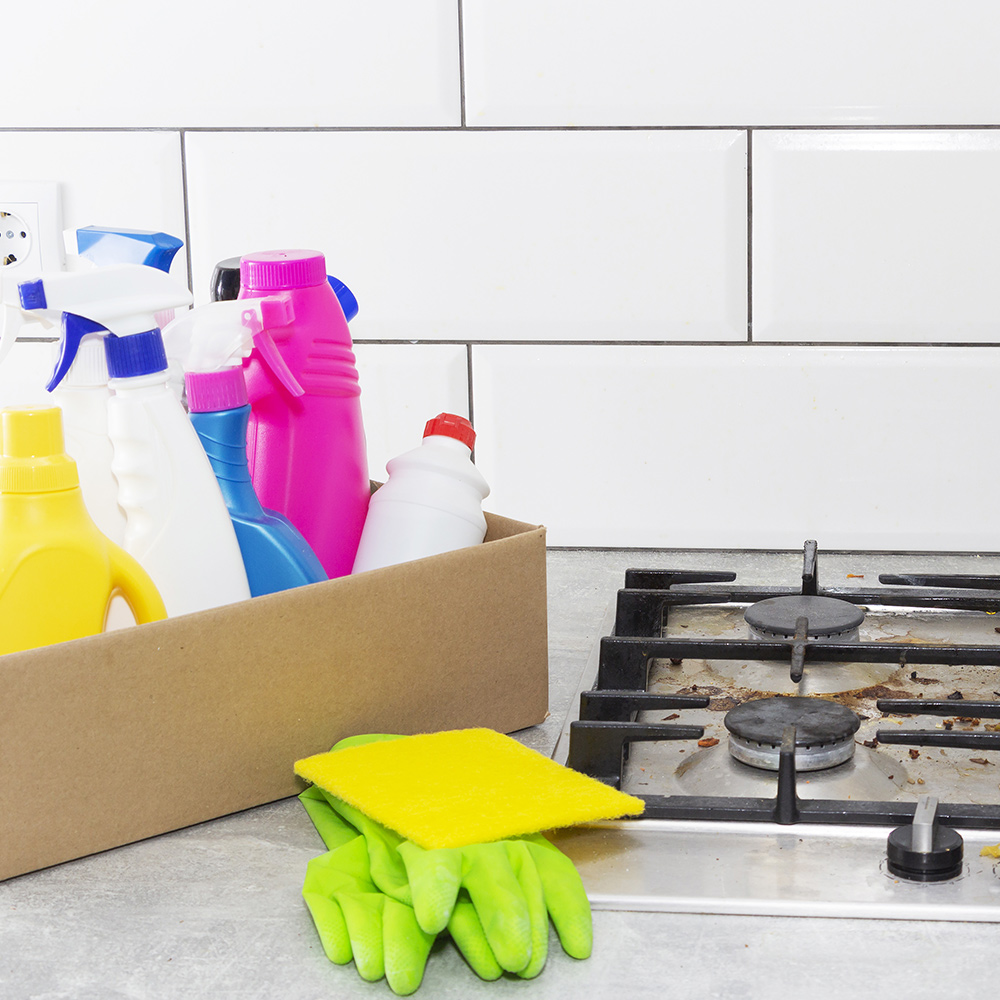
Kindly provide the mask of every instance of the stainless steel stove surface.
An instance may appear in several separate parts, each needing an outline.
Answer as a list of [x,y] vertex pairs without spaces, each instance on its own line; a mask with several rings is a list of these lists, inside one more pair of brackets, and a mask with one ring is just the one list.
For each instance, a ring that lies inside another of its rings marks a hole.
[[[1000,921],[1000,865],[991,849],[1000,839],[1000,555],[821,552],[808,542],[802,552],[678,552],[677,571],[630,572],[610,611],[553,756],[646,799],[648,818],[588,826],[556,834],[556,843],[576,861],[595,908],[692,912],[779,914]],[[960,836],[964,854],[949,848]],[[897,828],[895,854],[887,846]]]

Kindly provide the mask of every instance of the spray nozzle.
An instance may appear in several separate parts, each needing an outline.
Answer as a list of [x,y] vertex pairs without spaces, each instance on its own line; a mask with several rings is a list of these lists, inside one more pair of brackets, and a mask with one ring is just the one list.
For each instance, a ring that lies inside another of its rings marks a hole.
[[[51,392],[69,371],[84,337],[91,334],[102,336],[113,335],[119,339],[114,352],[121,360],[130,357],[127,342],[136,335],[144,335],[137,340],[158,340],[160,335],[155,316],[157,312],[190,304],[191,293],[162,270],[139,264],[125,264],[75,272],[56,272],[19,284],[22,311],[40,318],[62,322],[62,339],[59,361],[47,387]],[[154,354],[147,351],[136,355],[137,362],[146,368],[120,368],[117,377],[125,377],[162,370],[148,367]]]
[[154,267],[168,273],[174,257],[183,244],[180,239],[162,232],[102,226],[89,226],[75,230],[78,255],[100,266],[112,264],[133,263]]
[[290,394],[300,397],[304,392],[274,343],[269,331],[290,325],[294,319],[293,301],[287,292],[261,298],[218,301],[193,309],[164,328],[163,335],[168,359],[179,363],[187,374],[216,372],[238,364],[256,348],[263,360]]

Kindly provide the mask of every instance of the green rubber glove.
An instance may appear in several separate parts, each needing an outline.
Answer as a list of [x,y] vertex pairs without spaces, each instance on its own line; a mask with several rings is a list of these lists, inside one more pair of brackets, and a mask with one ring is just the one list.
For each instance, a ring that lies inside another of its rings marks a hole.
[[[477,912],[485,934],[501,966],[528,979],[541,972],[547,954],[549,917],[567,954],[578,959],[588,958],[592,949],[592,923],[590,906],[579,875],[570,859],[539,834],[455,849],[425,850],[407,840],[397,849],[405,864],[416,918],[423,929],[431,933],[449,919],[460,891],[467,894]],[[515,968],[527,943],[530,959],[522,969]]]
[[359,974],[367,981],[375,981],[385,976],[391,989],[398,995],[409,995],[419,987],[435,935],[422,931],[411,908],[380,891],[371,880],[367,846],[363,837],[356,836],[309,862],[303,888],[303,897],[309,909],[327,957],[336,964],[345,964],[353,958]]
[[505,969],[528,979],[539,974],[547,958],[549,917],[566,952],[577,959],[589,957],[593,943],[590,907],[578,873],[570,860],[541,835],[453,849],[424,850],[322,790],[313,787],[300,795],[328,847],[346,830],[359,832],[367,843],[372,881],[387,895],[414,908],[417,921],[425,933],[436,934],[447,928],[470,965],[484,979],[494,979]]
[[[479,976],[486,980],[496,980],[503,972],[492,952],[473,905],[467,894],[463,893],[459,898],[446,925],[447,930],[468,963]],[[375,849],[376,865],[380,873],[377,881],[392,888],[394,901],[408,904],[411,898],[402,860],[389,845],[400,842],[401,838],[358,813],[362,825],[366,826]],[[357,839],[367,843],[358,830],[331,808],[325,793],[312,785],[298,796],[328,848],[332,850],[349,841]],[[346,956],[340,964],[351,960],[350,945],[341,943],[337,954]],[[377,831],[385,831],[384,846]],[[317,910],[313,910],[314,920],[319,928]],[[327,948],[327,954],[336,962],[331,950]],[[369,855],[369,874],[372,863]],[[321,903],[318,912],[324,912]]]

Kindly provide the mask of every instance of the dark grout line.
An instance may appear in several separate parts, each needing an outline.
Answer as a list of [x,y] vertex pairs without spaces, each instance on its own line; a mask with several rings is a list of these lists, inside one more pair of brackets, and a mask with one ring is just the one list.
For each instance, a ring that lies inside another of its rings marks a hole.
[[467,380],[468,412],[470,422],[474,424],[475,420],[474,405],[473,380],[473,347],[471,343],[466,343],[467,365]]
[[[801,553],[801,549],[787,548],[759,547],[740,548],[730,547],[688,547],[621,545],[617,546],[585,545],[547,545],[546,550],[550,552],[622,553],[631,551],[640,552],[660,552],[667,551],[679,553],[732,553],[736,551],[741,553],[782,554],[794,555]],[[997,551],[884,550],[843,549],[822,549],[824,555],[850,556],[855,555],[904,556],[993,556],[1000,555]]]
[[753,251],[752,172],[752,149],[753,129],[747,129],[747,188],[746,192],[747,202],[747,343],[753,342],[752,328],[753,322]]
[[460,128],[465,128],[467,123],[466,110],[465,75],[464,40],[464,16],[462,0],[457,0],[458,16],[458,45],[459,67],[460,99]]
[[0,134],[25,132],[68,133],[136,132],[241,133],[291,132],[295,133],[354,132],[530,132],[697,131],[991,131],[1000,129],[999,123],[937,124],[750,124],[744,123],[700,125],[696,124],[672,125],[641,124],[613,125],[467,125],[464,120],[464,70],[462,85],[462,123],[458,125],[395,126],[390,125],[340,126],[186,126],[182,125],[162,126],[0,126]]
[[188,184],[188,176],[186,154],[185,132],[183,130],[179,132],[182,179],[182,194],[184,225],[184,238],[188,289],[193,292],[193,270],[191,250],[191,235]]
[[[353,338],[354,345],[454,345],[465,346],[470,350],[469,363],[471,373],[471,349],[476,346],[533,347],[547,346],[586,347],[686,347],[747,348],[748,342],[742,339],[721,341],[663,340],[510,340],[388,339]],[[1000,348],[1000,341],[973,342],[922,341],[767,341],[755,340],[749,345],[756,349],[782,349],[792,347],[814,348],[829,351],[844,348],[934,348],[938,349],[957,348]]]
[[[466,344],[467,360],[467,382],[468,404],[468,420],[475,426],[474,398],[473,379],[473,352],[472,343]],[[473,445],[471,459],[475,463],[476,453],[475,448]]]

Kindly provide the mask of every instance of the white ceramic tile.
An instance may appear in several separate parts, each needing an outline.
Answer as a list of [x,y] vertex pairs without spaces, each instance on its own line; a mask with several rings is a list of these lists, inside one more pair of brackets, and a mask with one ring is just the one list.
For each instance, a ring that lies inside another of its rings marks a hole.
[[270,247],[307,246],[325,250],[330,270],[354,289],[361,311],[352,325],[356,339],[443,340],[743,340],[746,335],[746,134],[709,131],[633,131],[605,132],[493,132],[199,133],[186,136],[195,301],[205,301],[211,269],[219,259]]
[[466,109],[469,125],[665,125],[922,124],[990,124],[1000,112],[995,71],[1000,8],[983,0],[959,0],[944,6],[932,0],[911,0],[907,3],[846,0],[832,5],[780,0],[740,3],[735,0],[635,0],[611,5],[604,0],[463,0]]
[[[97,131],[55,132],[16,131],[0,133],[0,177],[12,180],[41,180],[58,182],[62,213],[62,225],[69,230],[89,225],[109,225],[166,232],[184,240],[185,234],[180,138],[176,132],[101,132]],[[185,247],[175,256],[170,272],[187,285],[187,252]]]
[[362,4],[343,0],[304,0],[285,6],[253,0],[244,3],[173,0],[166,6],[146,6],[123,0],[104,0],[97,5],[55,0],[35,0],[5,5],[3,21],[5,98],[0,123],[5,126],[70,127],[213,127],[458,125],[460,121],[458,14],[454,0],[376,0]]
[[913,131],[770,131],[753,134],[753,335],[755,340],[818,341],[1000,342],[1000,314],[996,292],[1000,263],[1000,184],[1000,133],[984,130],[923,130]]
[[483,346],[472,349],[478,464],[494,490],[489,502],[509,516],[546,524],[551,545],[795,548],[811,537],[827,548],[1000,551],[1000,520],[996,507],[1000,471],[988,434],[974,429],[992,426],[1000,381],[1000,348],[825,348],[769,345],[703,346]]
[[25,340],[16,342],[0,367],[0,407],[23,405],[53,405],[51,397],[44,388],[52,373],[57,355],[55,343]]
[[367,443],[369,474],[373,479],[385,481],[387,460],[420,445],[426,421],[443,411],[469,417],[467,348],[459,345],[422,344],[414,345],[355,344],[355,352],[362,391],[361,401]]

